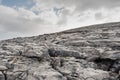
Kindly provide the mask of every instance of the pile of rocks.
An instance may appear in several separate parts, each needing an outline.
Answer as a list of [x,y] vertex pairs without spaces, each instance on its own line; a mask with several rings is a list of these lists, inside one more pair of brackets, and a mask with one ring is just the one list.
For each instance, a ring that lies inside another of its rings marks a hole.
[[59,33],[47,34],[38,36],[22,38],[17,38],[6,40],[0,42],[0,80],[120,80],[120,38],[119,34],[120,30],[120,23],[110,23],[108,24],[94,25],[66,31],[60,32]]

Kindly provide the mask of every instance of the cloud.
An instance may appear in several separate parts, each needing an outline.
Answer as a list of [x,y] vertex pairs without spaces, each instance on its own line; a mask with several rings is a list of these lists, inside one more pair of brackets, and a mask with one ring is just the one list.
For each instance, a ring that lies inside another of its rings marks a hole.
[[[59,26],[64,26],[68,25],[72,27],[70,28],[75,28],[71,26],[83,26],[80,24],[85,24],[86,22],[86,25],[98,23],[103,22],[118,21],[119,19],[116,20],[116,17],[115,20],[108,20],[109,17],[109,19],[118,13],[115,14],[111,13],[113,14],[108,13],[110,11],[115,12],[116,7],[117,8],[120,8],[120,0],[115,0],[117,1],[113,0],[33,0],[37,3],[35,4],[37,5],[33,6],[32,10],[37,12],[41,13],[47,10],[49,11],[51,9],[55,8],[59,10],[59,19],[55,20],[56,21],[55,23]],[[82,14],[83,14],[82,16],[84,17],[82,17],[78,16]],[[91,19],[93,20],[95,22],[91,22]],[[110,16],[105,16],[106,14]],[[107,10],[108,12],[106,12]],[[92,18],[90,19],[88,18]],[[103,9],[105,10],[102,10]],[[70,24],[72,25],[69,25]]]
[[23,8],[18,8],[17,10],[9,7],[1,6],[0,7],[0,12],[1,10],[0,15],[1,15],[0,18],[0,28],[5,31],[13,32],[28,33],[33,33],[37,30],[43,27],[40,26],[44,25],[43,28],[47,25],[45,24],[49,25],[47,24],[49,23],[45,22],[44,21],[41,17],[36,15],[32,12],[28,10],[26,10]]
[[41,13],[42,14],[36,15],[33,11],[29,10],[28,10],[24,8],[13,8],[1,5],[0,6],[0,31],[3,32],[7,32],[5,31],[12,33],[10,32],[14,33],[13,32],[17,33],[24,34],[24,36],[37,35],[41,34],[55,32],[55,31],[59,31],[62,29],[58,27],[59,26],[55,24],[59,21],[59,17],[57,17],[57,16],[53,9],[49,10],[46,10]]
[[15,10],[15,9],[3,6],[0,6],[0,12],[1,10],[0,15],[1,15],[0,18],[0,24],[2,27],[4,29],[10,31],[8,30],[13,31],[23,31],[24,33],[24,29],[26,32],[25,28],[27,28],[24,26],[30,27],[28,26],[33,24],[29,23],[33,20],[31,19],[34,19],[35,16],[34,13],[33,13],[22,8],[20,8],[17,10]]
[[56,7],[54,6],[59,7],[61,6],[62,7],[75,7],[75,10],[79,11],[80,10],[95,9],[103,7],[110,8],[116,7],[120,7],[120,0],[33,0],[36,2],[36,6],[40,8],[41,7],[43,9],[47,9],[52,7]]
[[[0,32],[7,32],[6,36],[6,38],[9,33],[14,36],[27,36],[36,35],[53,32],[60,31],[77,27],[94,24],[101,23],[109,22],[114,21],[120,21],[120,15],[119,17],[120,11],[120,0],[33,0],[34,5],[33,5],[28,8],[27,9],[25,5],[23,6],[19,6],[13,7],[2,4],[0,6]],[[15,35],[16,33],[20,35]],[[3,35],[2,33],[1,35]],[[28,5],[28,2],[27,3]],[[30,3],[31,5],[31,2]]]

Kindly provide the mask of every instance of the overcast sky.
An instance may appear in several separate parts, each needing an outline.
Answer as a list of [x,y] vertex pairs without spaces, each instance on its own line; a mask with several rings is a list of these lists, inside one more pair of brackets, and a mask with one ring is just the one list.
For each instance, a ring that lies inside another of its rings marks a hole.
[[109,22],[113,22],[120,21],[120,0],[0,0],[0,40],[5,39],[16,37],[25,36],[30,36],[42,34],[47,33],[55,32],[73,28],[89,25],[94,24]]

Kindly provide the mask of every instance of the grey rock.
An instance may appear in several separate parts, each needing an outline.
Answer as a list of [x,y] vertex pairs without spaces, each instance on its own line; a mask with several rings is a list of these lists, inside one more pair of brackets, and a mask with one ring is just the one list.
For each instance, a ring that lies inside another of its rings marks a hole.
[[62,47],[57,47],[55,48],[50,48],[49,51],[49,55],[52,57],[71,57],[80,58],[81,56],[82,55],[78,52],[73,50],[67,49],[65,49],[65,47],[60,48]]
[[30,44],[26,46],[25,47],[22,55],[28,57],[33,57],[33,58],[35,57],[42,58],[40,59],[45,58],[49,57],[48,50],[45,46],[40,46],[36,44]]
[[50,66],[49,67],[49,63],[44,62],[46,63],[44,63],[40,65],[38,65],[40,66],[34,69],[33,68],[30,70],[30,74],[31,74],[33,75],[29,75],[28,80],[32,80],[30,79],[32,76],[33,80],[35,79],[36,80],[38,79],[41,80],[67,80],[62,74],[55,70]]
[[120,59],[120,51],[106,51],[102,56],[103,58],[107,58],[115,60],[116,59]]
[[5,78],[2,72],[0,72],[0,80],[5,80]]
[[4,66],[1,65],[0,67],[0,71],[6,71],[8,69],[6,68],[8,67]]
[[117,23],[110,23],[97,25],[93,25],[69,30],[56,33],[46,34],[37,36],[20,38],[22,37],[17,38],[0,41],[0,80],[120,80],[120,26],[119,28],[120,24],[119,22]]
[[109,79],[109,77],[110,77],[108,72],[106,71],[99,70],[95,70],[91,68],[87,68],[82,70],[79,72],[80,79],[81,78],[82,78],[86,80],[98,80]]

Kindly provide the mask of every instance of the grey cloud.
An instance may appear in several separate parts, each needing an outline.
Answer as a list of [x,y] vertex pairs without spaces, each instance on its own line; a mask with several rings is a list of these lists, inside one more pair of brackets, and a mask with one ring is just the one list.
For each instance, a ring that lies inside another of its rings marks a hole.
[[[36,31],[36,35],[39,29],[39,33],[41,33],[45,32],[44,31],[42,28],[46,28],[44,27],[50,23],[48,23],[46,22],[38,16],[37,16],[33,14],[32,14],[31,10],[30,12],[26,10],[20,11],[22,10],[16,10],[8,7],[0,6],[0,12],[1,10],[0,15],[0,29],[3,29],[1,30],[8,32],[6,31],[11,32],[15,32],[27,34],[35,34]],[[40,32],[40,30],[43,30],[43,31]]]
[[67,9],[63,8],[61,11],[61,18],[58,22],[57,24],[61,26],[61,25],[65,25],[67,23],[67,19],[70,14],[70,11]]
[[53,9],[57,16],[59,16],[61,12],[64,8],[64,7],[59,8],[55,7]]
[[77,6],[76,10],[83,10],[92,9],[105,8],[109,8],[120,7],[120,0],[78,0],[77,4],[76,2]]
[[97,12],[96,14],[95,12],[95,18],[98,20],[105,18],[104,17],[101,12]]
[[57,22],[57,25],[62,26],[60,25],[65,25],[67,22],[67,18],[65,17],[61,19]]
[[49,8],[52,7],[59,5],[60,6],[68,7],[75,6],[76,8],[76,10],[81,11],[81,10],[94,9],[103,7],[110,8],[116,7],[120,7],[120,0],[37,0],[35,1],[42,3],[40,4],[45,4],[47,6],[48,4]]
[[[79,26],[80,26],[83,24],[87,25],[92,23],[96,23],[100,21],[104,22],[106,20],[112,20],[117,19],[112,15],[116,15],[114,8],[119,7],[120,7],[120,0],[33,0],[35,1],[35,5],[30,9],[25,10],[27,9],[23,7],[22,8],[21,10],[20,7],[17,7],[16,9],[0,5],[0,29],[1,29],[7,32],[16,32],[27,34],[40,34],[47,33],[64,30],[64,29],[73,28]],[[109,9],[110,9],[114,12],[110,14],[109,14]],[[104,8],[106,12],[100,10],[100,8]],[[103,21],[103,18],[107,18],[105,19]],[[108,14],[110,15],[108,17],[107,14]],[[106,10],[107,8],[108,10],[108,11]],[[117,16],[119,16],[118,14]],[[15,33],[11,33],[13,34]],[[104,17],[105,16],[107,17]]]
[[[40,34],[49,33],[57,31],[60,31],[60,27],[59,29],[58,25],[54,24],[51,24],[56,20],[58,19],[55,19],[54,21],[54,16],[55,17],[53,12],[49,12],[49,10],[47,11],[48,15],[52,16],[53,20],[52,21],[50,18],[49,18],[44,17],[44,14],[41,14],[37,15],[31,11],[29,10],[23,9],[25,8],[16,9],[4,6],[1,5],[0,8],[0,31],[1,29],[0,33],[1,32],[3,31],[8,32],[8,34],[4,34],[8,36],[8,35],[10,32],[10,35],[13,35],[14,37],[14,34],[19,33],[24,34],[24,36],[38,35]],[[63,11],[65,15],[68,13]],[[48,21],[50,20],[51,20],[49,23]],[[49,19],[49,20],[47,21],[47,19]],[[13,33],[11,34],[11,31]]]
[[76,9],[79,10],[93,9],[104,7],[108,8],[119,7],[120,7],[120,0],[63,0],[65,1],[61,0],[58,0],[62,2],[62,1],[65,3],[63,4],[68,4],[68,6],[73,6],[71,5],[76,6]]
[[[60,9],[62,8],[61,12],[62,16],[60,17],[59,18],[59,22],[58,20],[57,25],[65,25],[67,22],[70,16],[76,16],[82,13],[83,13],[88,10],[97,10],[101,8],[105,8],[109,9],[113,8],[111,9],[118,7],[120,7],[120,0],[33,0],[36,1],[37,6],[34,8],[40,8],[38,9],[42,11],[44,10],[53,8]],[[96,19],[102,19],[102,14],[100,13],[96,13],[95,16]],[[57,13],[56,15],[58,15]],[[88,13],[87,15],[89,15]]]

